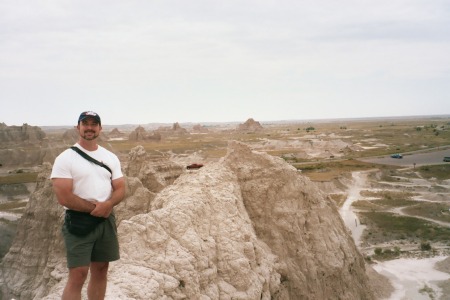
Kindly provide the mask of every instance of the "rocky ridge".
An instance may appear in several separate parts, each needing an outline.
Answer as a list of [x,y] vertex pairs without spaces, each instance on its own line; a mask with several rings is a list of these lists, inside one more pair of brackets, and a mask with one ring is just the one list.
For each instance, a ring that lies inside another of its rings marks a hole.
[[[140,147],[132,150],[127,168],[127,197],[116,209],[121,248],[121,259],[111,265],[107,295],[108,299],[374,299],[374,294],[369,284],[364,261],[342,221],[335,206],[311,181],[281,159],[253,151],[246,145],[232,141],[225,157],[196,171],[184,171],[174,182],[159,180],[161,186],[152,191],[143,184],[144,178],[150,181],[151,166],[145,166],[145,154]],[[21,220],[13,245],[0,266],[0,284],[4,296],[20,299],[59,299],[67,277],[63,245],[59,231],[63,213],[53,196],[48,178],[51,166],[46,164],[36,190],[30,199],[26,213]],[[176,177],[176,171],[170,171],[168,178]]]

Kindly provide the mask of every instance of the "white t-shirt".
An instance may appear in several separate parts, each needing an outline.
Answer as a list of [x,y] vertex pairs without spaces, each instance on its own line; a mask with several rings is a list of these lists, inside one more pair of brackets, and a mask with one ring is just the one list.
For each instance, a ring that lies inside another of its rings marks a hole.
[[87,160],[72,149],[67,149],[60,154],[55,160],[50,178],[68,178],[73,179],[73,193],[78,196],[86,200],[94,200],[103,202],[110,198],[112,191],[111,180],[123,177],[119,159],[115,154],[100,146],[94,151],[89,151],[83,148],[77,143],[74,145],[97,160],[107,165],[112,171],[112,177],[110,172],[104,168]]

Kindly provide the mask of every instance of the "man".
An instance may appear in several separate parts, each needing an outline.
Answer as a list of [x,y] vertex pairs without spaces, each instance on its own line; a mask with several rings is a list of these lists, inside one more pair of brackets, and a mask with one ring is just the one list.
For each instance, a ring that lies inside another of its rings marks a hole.
[[67,209],[88,213],[93,216],[107,218],[92,231],[84,236],[75,235],[69,232],[66,225],[62,229],[67,255],[67,263],[69,270],[69,277],[61,299],[81,299],[81,292],[90,269],[90,278],[87,291],[89,299],[104,299],[106,290],[109,262],[120,259],[119,248],[113,207],[120,203],[124,197],[125,191],[125,181],[121,169],[120,161],[116,155],[96,143],[102,129],[100,116],[96,113],[91,111],[87,111],[80,114],[76,128],[79,134],[79,141],[75,145],[85,153],[108,166],[112,172],[87,160],[71,149],[67,149],[58,156],[54,163],[51,175],[54,191],[59,203]]

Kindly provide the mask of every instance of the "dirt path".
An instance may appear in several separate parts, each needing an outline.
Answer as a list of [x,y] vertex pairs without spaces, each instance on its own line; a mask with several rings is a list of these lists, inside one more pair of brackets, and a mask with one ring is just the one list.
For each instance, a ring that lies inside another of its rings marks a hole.
[[342,206],[339,211],[342,218],[344,222],[347,227],[351,232],[356,245],[359,246],[361,241],[361,237],[363,232],[366,227],[365,225],[361,225],[358,216],[353,212],[352,205],[353,202],[361,198],[360,194],[361,190],[363,190],[365,186],[367,178],[367,171],[365,172],[352,172],[353,184],[348,191],[348,196],[346,200]]

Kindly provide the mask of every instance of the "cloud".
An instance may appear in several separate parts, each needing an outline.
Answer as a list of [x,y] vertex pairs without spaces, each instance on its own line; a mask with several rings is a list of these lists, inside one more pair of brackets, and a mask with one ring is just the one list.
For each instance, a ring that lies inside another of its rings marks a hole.
[[[134,107],[159,106],[157,115],[149,118],[194,120],[199,117],[192,112],[200,107],[211,110],[203,114],[217,120],[237,119],[252,113],[267,118],[321,117],[349,117],[333,102],[349,103],[352,113],[366,116],[375,113],[401,114],[404,110],[394,110],[389,106],[393,99],[418,103],[410,113],[421,113],[420,104],[427,95],[436,96],[430,101],[442,101],[449,90],[448,84],[440,84],[449,80],[450,68],[450,30],[449,5],[444,1],[403,0],[359,1],[354,0],[334,1],[198,1],[8,1],[0,2],[0,97],[14,103],[24,103],[36,99],[50,105],[62,100],[119,104],[126,103]],[[121,112],[117,120],[140,116],[139,124],[145,121],[144,112]],[[377,111],[361,104],[361,99],[379,99]],[[448,103],[435,112],[450,112]],[[306,112],[305,105],[318,104],[308,109],[314,114]],[[174,107],[182,107],[184,112],[174,112]],[[216,109],[224,103],[228,104],[225,109]],[[18,111],[20,105],[10,109]],[[7,117],[0,113],[0,120]]]

